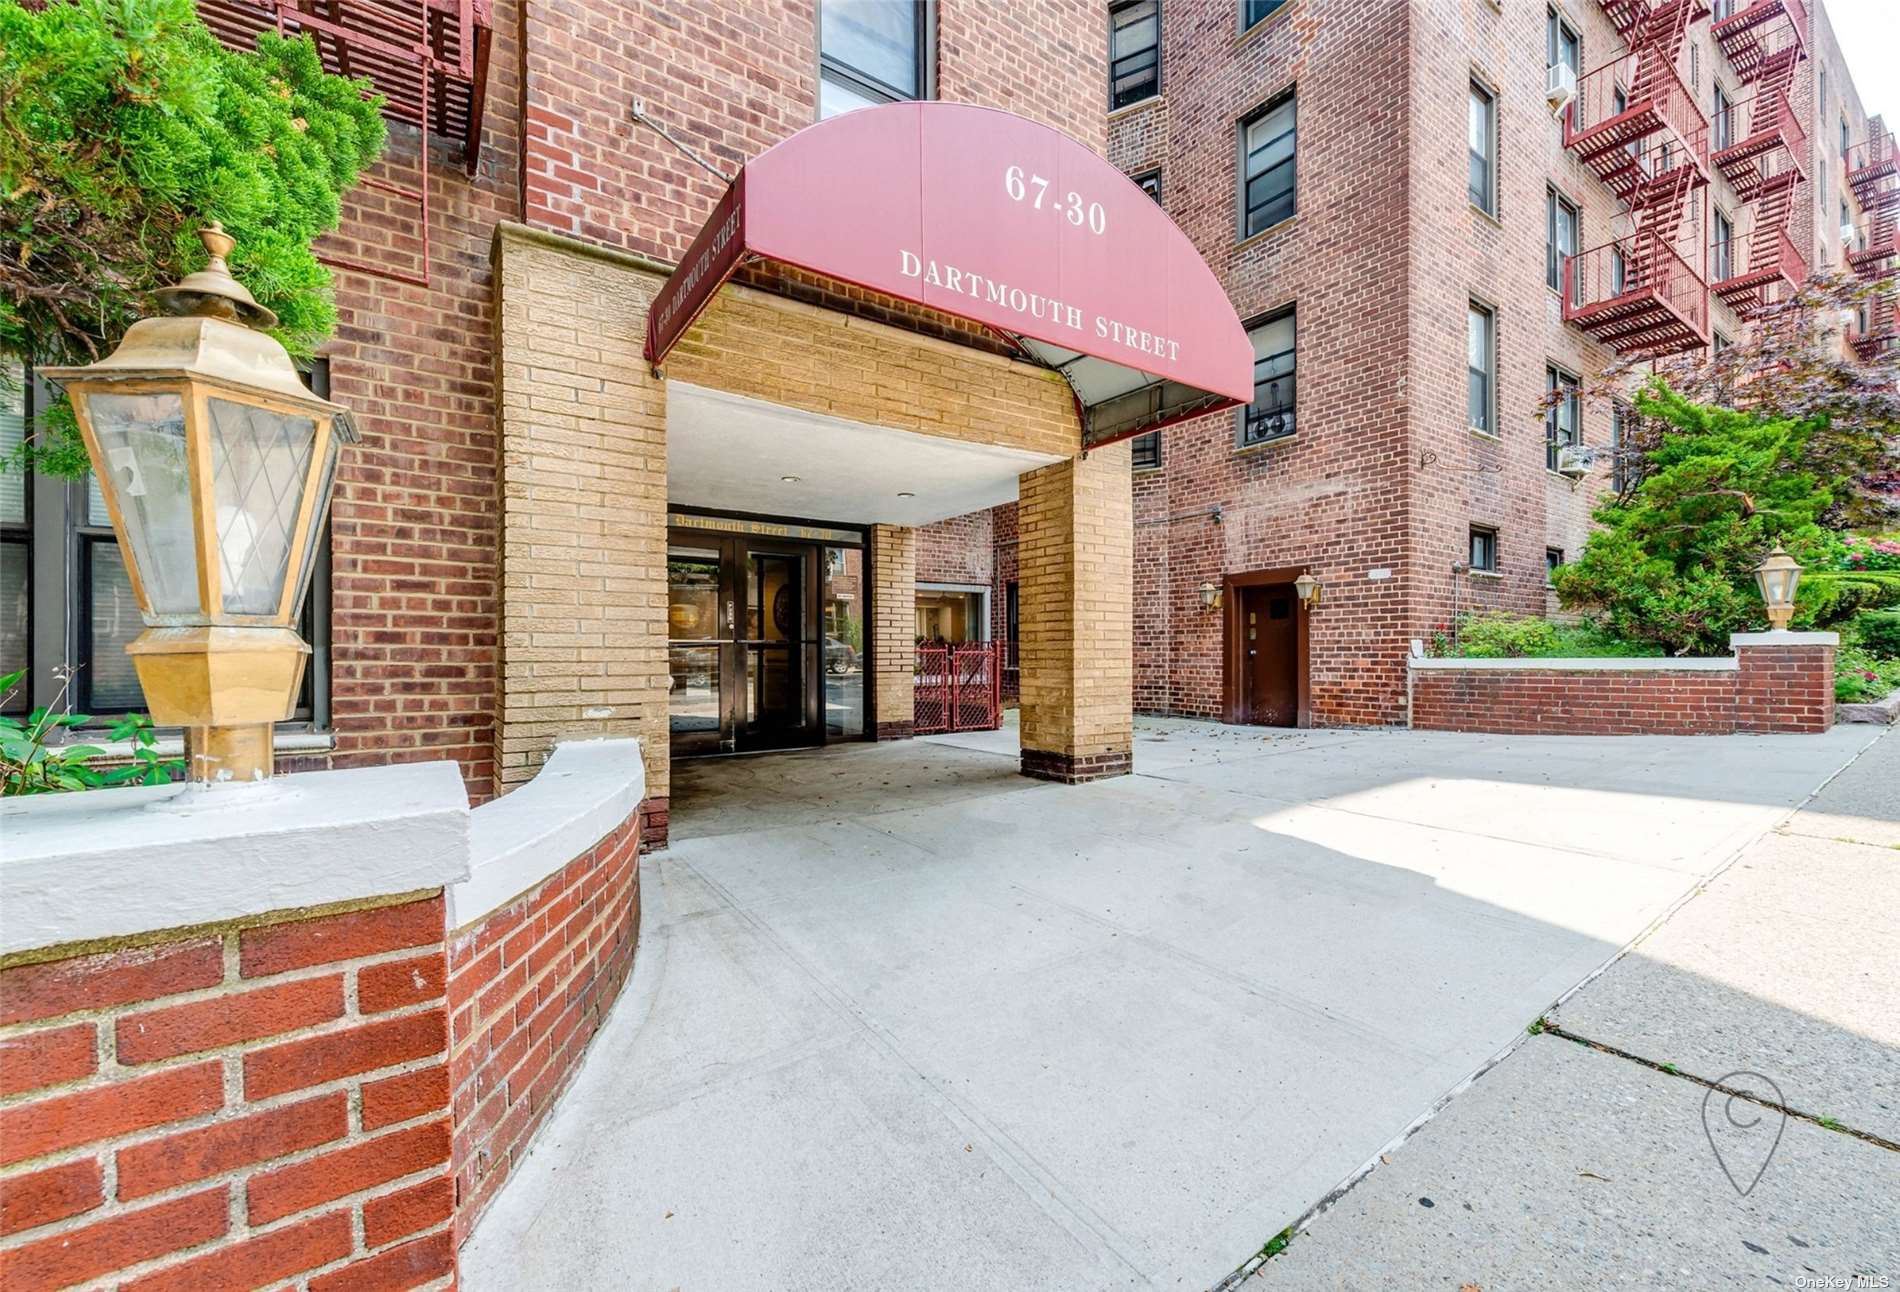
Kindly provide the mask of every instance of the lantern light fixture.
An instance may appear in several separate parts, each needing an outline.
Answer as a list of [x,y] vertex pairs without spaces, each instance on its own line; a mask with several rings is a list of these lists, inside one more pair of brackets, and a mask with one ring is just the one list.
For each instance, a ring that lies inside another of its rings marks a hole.
[[1317,607],[1321,603],[1322,584],[1309,572],[1302,572],[1293,583],[1300,603],[1310,610]]
[[1210,580],[1201,582],[1199,588],[1200,600],[1204,610],[1211,611],[1219,609],[1222,604],[1222,590],[1219,584]]
[[1766,607],[1771,629],[1784,632],[1789,627],[1794,612],[1796,592],[1803,568],[1778,544],[1756,569],[1755,577]]
[[185,728],[189,778],[204,784],[265,779],[272,773],[272,725],[290,716],[310,650],[292,626],[305,598],[335,479],[340,445],[358,438],[348,410],[307,390],[285,348],[265,331],[277,322],[227,270],[233,240],[215,222],[199,232],[210,259],[205,268],[154,294],[164,314],[134,322],[113,354],[86,367],[41,370],[69,394],[147,629],[128,646],[154,723]]

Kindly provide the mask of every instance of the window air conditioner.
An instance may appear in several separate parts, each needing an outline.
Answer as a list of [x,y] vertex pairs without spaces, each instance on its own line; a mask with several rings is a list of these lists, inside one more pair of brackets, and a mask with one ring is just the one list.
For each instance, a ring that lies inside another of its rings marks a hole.
[[1856,229],[1853,223],[1845,222],[1839,227],[1840,239],[1843,249],[1852,249],[1855,243],[1856,235]]
[[1587,476],[1591,466],[1592,453],[1582,445],[1567,445],[1559,448],[1556,469],[1559,474],[1571,480],[1580,480]]
[[1547,68],[1547,102],[1554,114],[1559,114],[1574,100],[1577,90],[1577,73],[1565,63],[1558,63]]

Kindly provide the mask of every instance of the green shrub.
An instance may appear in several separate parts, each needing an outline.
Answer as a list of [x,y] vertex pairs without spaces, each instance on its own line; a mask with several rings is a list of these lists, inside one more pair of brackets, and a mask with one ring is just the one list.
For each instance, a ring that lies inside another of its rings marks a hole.
[[1480,612],[1465,616],[1460,622],[1458,655],[1470,658],[1491,658],[1547,655],[1557,640],[1556,629],[1543,618],[1514,615],[1506,612]]
[[1862,646],[1844,643],[1837,653],[1835,693],[1837,701],[1851,703],[1879,700],[1900,687],[1900,658],[1881,658]]
[[1862,612],[1854,622],[1860,646],[1874,656],[1887,659],[1900,659],[1900,610]]

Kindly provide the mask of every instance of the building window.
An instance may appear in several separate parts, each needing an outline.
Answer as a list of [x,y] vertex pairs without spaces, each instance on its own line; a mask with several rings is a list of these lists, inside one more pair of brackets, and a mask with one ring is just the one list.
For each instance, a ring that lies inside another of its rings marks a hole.
[[1499,550],[1497,529],[1474,525],[1470,527],[1469,552],[1469,567],[1473,573],[1499,573]]
[[[0,474],[0,675],[26,668],[27,678],[8,704],[9,711],[53,703],[60,689],[56,673],[70,666],[74,674],[61,706],[105,719],[147,708],[134,667],[123,648],[145,628],[99,487],[89,478],[70,480],[8,471]],[[299,630],[313,650],[294,709],[293,722],[324,727],[328,720],[329,539],[327,528],[319,543]],[[0,374],[0,455],[17,446],[51,392],[9,358]],[[320,361],[307,380],[317,394],[328,395],[327,369]]]
[[1563,549],[1547,547],[1546,552],[1546,586],[1553,586],[1555,573],[1565,562]]
[[1162,189],[1161,172],[1158,168],[1133,177],[1133,182],[1147,195],[1158,204],[1162,202]]
[[1733,345],[1731,339],[1719,331],[1713,331],[1712,340],[1713,355],[1718,358]]
[[1469,85],[1468,112],[1468,193],[1470,204],[1493,216],[1497,214],[1496,100],[1493,94],[1474,80]]
[[1845,158],[1850,148],[1850,142],[1849,127],[1847,119],[1843,113],[1839,121],[1839,146],[1841,154]]
[[1547,286],[1554,291],[1563,291],[1565,267],[1578,250],[1580,217],[1577,207],[1551,187],[1547,187]]
[[1296,433],[1296,314],[1291,307],[1248,328],[1254,351],[1254,400],[1241,411],[1238,441],[1242,447],[1290,437]]
[[1547,9],[1547,66],[1552,67],[1559,65],[1567,66],[1573,73],[1581,73],[1581,40],[1576,32],[1553,7]]
[[1713,0],[1711,17],[1712,23],[1718,23],[1733,15],[1736,0]]
[[1005,668],[1013,670],[1020,667],[1020,615],[1019,584],[1013,580],[1006,583],[1005,596]]
[[1295,184],[1296,126],[1296,96],[1290,92],[1241,124],[1241,236],[1251,236],[1294,215],[1296,210]]
[[927,7],[921,0],[819,0],[820,63],[819,118],[823,119],[862,107],[925,97],[927,42],[925,30]]
[[1492,309],[1472,300],[1468,305],[1468,415],[1470,428],[1488,434],[1496,435],[1495,414],[1495,389],[1496,355],[1495,314]]
[[1728,148],[1733,141],[1732,126],[1732,106],[1726,93],[1719,83],[1713,86],[1712,136],[1714,149],[1719,152]]
[[1134,437],[1131,444],[1132,467],[1136,470],[1156,470],[1162,465],[1160,432],[1150,432]]
[[1159,0],[1131,0],[1111,6],[1110,15],[1110,108],[1116,109],[1158,95],[1160,76],[1159,51],[1160,22]]
[[1243,31],[1250,29],[1283,7],[1287,0],[1240,0],[1240,24]]
[[1581,413],[1580,385],[1577,378],[1554,367],[1547,367],[1547,389],[1553,397],[1546,414],[1547,444],[1547,468],[1554,471],[1558,468],[1561,449],[1577,445],[1580,441]]
[[1714,212],[1712,223],[1712,280],[1717,283],[1725,281],[1732,277],[1734,232],[1731,219],[1719,209]]
[[1619,494],[1624,493],[1636,477],[1630,461],[1630,429],[1633,423],[1633,413],[1628,406],[1618,401],[1612,405],[1611,435],[1612,457],[1612,488]]

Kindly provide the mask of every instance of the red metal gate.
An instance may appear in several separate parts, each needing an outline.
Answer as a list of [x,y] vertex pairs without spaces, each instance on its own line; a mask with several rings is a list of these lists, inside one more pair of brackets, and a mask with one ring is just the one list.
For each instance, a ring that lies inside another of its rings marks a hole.
[[914,680],[914,730],[920,734],[939,732],[993,729],[1000,725],[1000,652],[997,642],[918,644]]

